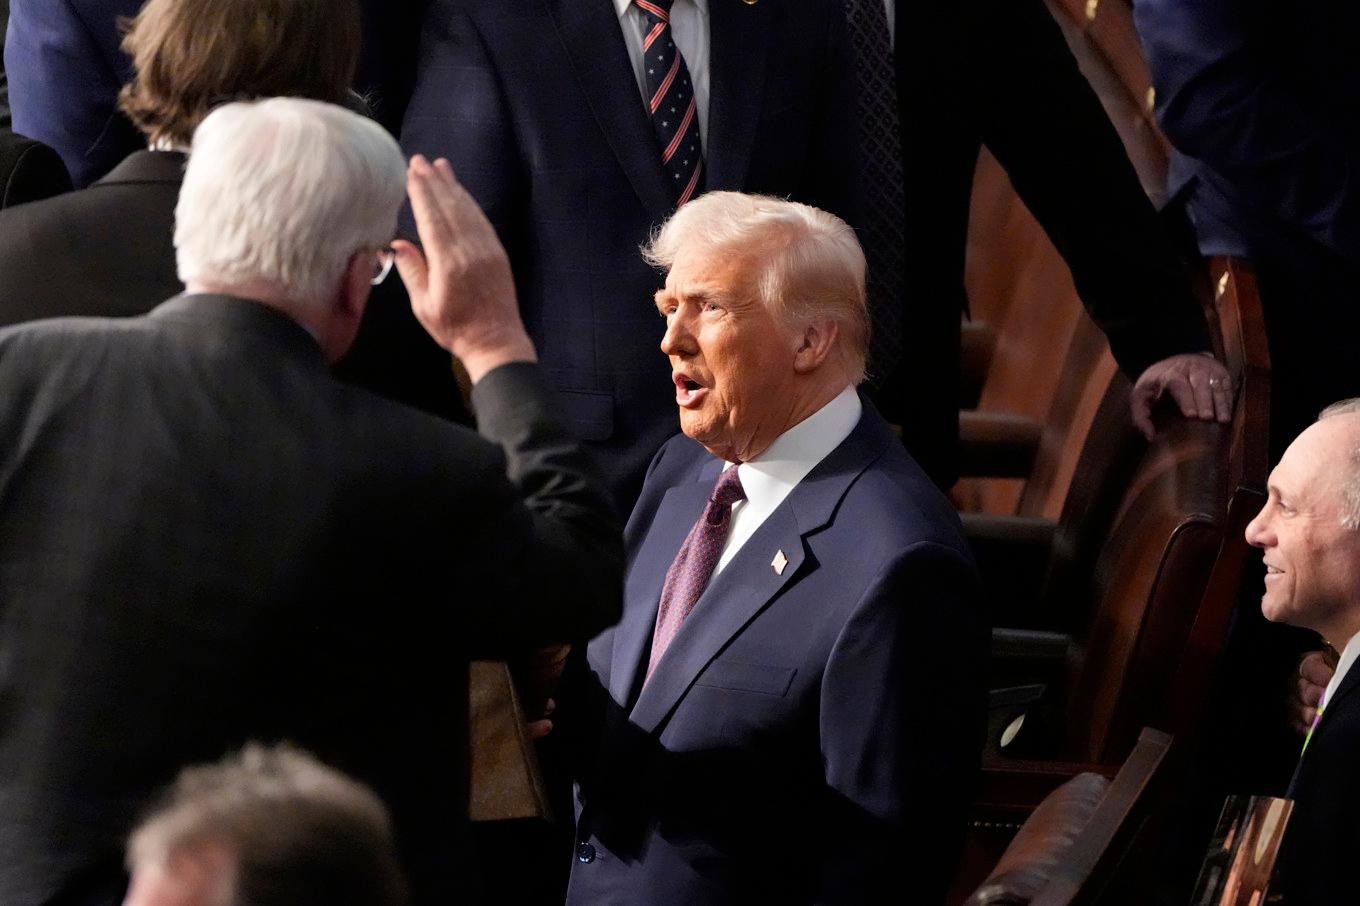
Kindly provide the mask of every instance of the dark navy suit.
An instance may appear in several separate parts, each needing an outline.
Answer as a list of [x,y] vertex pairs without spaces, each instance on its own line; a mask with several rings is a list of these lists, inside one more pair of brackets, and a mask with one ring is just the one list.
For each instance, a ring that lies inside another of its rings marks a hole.
[[1277,453],[1304,428],[1325,403],[1360,393],[1360,372],[1353,365],[1353,338],[1360,327],[1360,79],[1360,8],[1345,0],[1323,0],[1305,5],[1249,0],[1137,0],[1134,16],[1156,86],[1158,120],[1182,155],[1174,164],[1174,187],[1189,204],[1203,251],[1209,254],[1237,254],[1252,259],[1259,276],[1272,356],[1272,432]]
[[[980,745],[981,640],[974,566],[953,510],[868,404],[855,430],[793,490],[709,585],[640,693],[662,582],[687,532],[701,513],[723,463],[683,435],[665,445],[654,460],[625,534],[629,558],[623,621],[590,644],[588,689],[601,720],[579,782],[578,845],[567,902],[580,906],[619,904],[880,903],[883,890],[909,883],[919,903],[937,902],[953,864]],[[788,561],[781,573],[771,565],[780,550]]]
[[1354,819],[1360,807],[1360,773],[1354,768],[1360,756],[1360,670],[1350,669],[1324,708],[1323,713],[1297,769],[1287,795],[1296,801],[1280,851],[1271,893],[1284,893],[1284,905],[1348,902],[1354,895],[1353,859],[1360,850],[1360,824]]
[[[665,280],[638,256],[653,227],[672,213],[673,197],[611,0],[434,0],[427,15],[418,80],[401,136],[405,151],[447,157],[495,226],[512,259],[523,317],[572,427],[604,457],[621,510],[631,508],[649,459],[678,427],[668,366],[657,350],[664,329],[651,298]],[[706,187],[788,196],[835,212],[856,223],[856,160],[851,68],[840,7],[829,0],[747,3],[740,0],[708,0],[711,42]]]

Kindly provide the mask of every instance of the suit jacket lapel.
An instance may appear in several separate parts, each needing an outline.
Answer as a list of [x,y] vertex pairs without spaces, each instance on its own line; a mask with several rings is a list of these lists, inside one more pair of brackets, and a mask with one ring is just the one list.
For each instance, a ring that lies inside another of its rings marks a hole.
[[1308,761],[1308,751],[1318,744],[1317,738],[1330,723],[1333,715],[1339,712],[1342,699],[1354,693],[1360,685],[1360,663],[1356,663],[1350,668],[1330,700],[1324,702],[1323,712],[1307,739],[1307,743],[1296,766],[1286,793],[1287,798],[1294,798],[1300,775]]
[[[725,644],[770,603],[798,572],[806,558],[801,529],[792,509],[782,505],[767,519],[705,591],[671,643],[648,683],[642,690],[630,716],[630,722],[647,732],[653,731],[669,713],[700,672]],[[776,550],[783,550],[789,562],[782,573],[776,573],[770,562]]]
[[[781,591],[818,564],[808,551],[806,538],[829,523],[843,495],[860,473],[878,457],[892,438],[881,418],[867,402],[859,424],[845,441],[800,482],[711,583],[681,627],[633,707],[629,721],[647,733],[654,731],[667,717],[701,671],[735,635],[772,602]],[[777,573],[770,562],[778,550],[789,560],[783,571]],[[705,498],[717,474],[714,469],[704,487]],[[673,559],[678,541],[666,561]],[[655,616],[655,597],[649,613]]]
[[606,0],[546,0],[546,4],[593,113],[617,158],[642,203],[654,221],[662,220],[673,209],[673,199],[661,162],[654,131],[647,117],[614,6]]
[[1323,713],[1314,732],[1315,736],[1329,721],[1330,716],[1338,711],[1341,700],[1349,695],[1353,694],[1360,685],[1360,662],[1353,664],[1337,688],[1331,700],[1324,702]]
[[771,9],[778,0],[762,3],[750,3],[737,0],[709,0],[711,74],[710,81],[706,189],[741,190],[745,185],[757,126],[763,104]]
[[629,569],[625,589],[625,611],[615,635],[609,686],[611,697],[626,708],[632,703],[632,696],[654,629],[659,599],[666,575],[686,536],[702,513],[721,468],[721,462],[715,459],[704,462],[696,480],[668,489]]

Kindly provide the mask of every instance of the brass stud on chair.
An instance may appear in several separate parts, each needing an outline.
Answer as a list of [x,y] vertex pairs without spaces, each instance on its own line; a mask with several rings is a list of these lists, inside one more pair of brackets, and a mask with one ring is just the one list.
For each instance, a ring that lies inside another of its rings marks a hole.
[[1227,290],[1229,282],[1230,276],[1228,272],[1224,272],[1217,282],[1215,294],[1215,298],[1221,298]]
[[1087,0],[1085,7],[1085,16],[1088,21],[1094,21],[1097,15],[1099,4],[1099,0]]

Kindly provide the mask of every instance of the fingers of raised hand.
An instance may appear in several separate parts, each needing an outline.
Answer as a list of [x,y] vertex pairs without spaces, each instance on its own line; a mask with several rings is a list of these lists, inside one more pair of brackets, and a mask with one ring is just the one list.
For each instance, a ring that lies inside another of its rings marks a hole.
[[396,256],[396,265],[409,294],[414,298],[418,296],[424,297],[428,287],[428,268],[424,256],[418,247],[405,240],[398,239],[392,243]]
[[419,233],[426,248],[433,257],[448,246],[453,240],[453,223],[449,218],[439,189],[437,172],[421,155],[414,155],[411,160],[408,169],[408,192]]

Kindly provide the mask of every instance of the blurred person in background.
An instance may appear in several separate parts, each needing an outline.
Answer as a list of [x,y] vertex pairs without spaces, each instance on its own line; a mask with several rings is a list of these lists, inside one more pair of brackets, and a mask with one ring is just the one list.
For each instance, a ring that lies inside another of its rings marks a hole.
[[[214,107],[226,101],[292,95],[348,106],[356,100],[350,88],[360,58],[361,20],[356,0],[150,0],[130,22],[123,44],[131,60],[132,74],[117,99],[120,107],[141,134],[141,147],[88,188],[0,214],[0,325],[64,315],[124,316],[142,314],[184,288],[176,273],[172,239],[174,210],[194,129]],[[380,286],[359,339],[338,370],[342,377],[436,414],[462,420],[467,418],[446,352],[433,344],[415,321],[398,280]]]
[[[120,48],[120,22],[136,17],[148,0],[8,0],[10,18],[4,57],[18,103],[14,112],[16,131],[56,148],[72,173],[77,187],[87,186],[105,175],[143,142],[137,126],[117,107],[119,91],[134,75],[133,62]],[[393,132],[399,124],[414,77],[420,17],[430,0],[360,0],[363,38],[355,84],[378,120]],[[293,0],[268,0],[267,16],[287,16]],[[334,0],[330,5],[341,18],[348,15],[346,0]]]
[[215,764],[183,769],[163,801],[140,823],[128,842],[127,866],[132,879],[125,906],[404,906],[405,888],[388,811],[372,791],[303,752],[286,746],[268,747],[253,744]]

